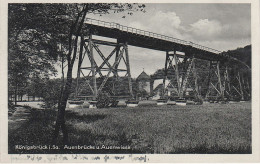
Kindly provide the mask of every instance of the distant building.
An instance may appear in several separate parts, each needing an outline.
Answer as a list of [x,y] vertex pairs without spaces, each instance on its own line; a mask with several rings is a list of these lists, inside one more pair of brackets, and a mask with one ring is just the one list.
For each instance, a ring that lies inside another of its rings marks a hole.
[[142,94],[140,96],[142,97],[149,96],[151,93],[152,92],[150,84],[151,84],[151,77],[145,73],[144,71],[137,77],[136,81],[138,85],[138,90],[141,92],[138,94]]

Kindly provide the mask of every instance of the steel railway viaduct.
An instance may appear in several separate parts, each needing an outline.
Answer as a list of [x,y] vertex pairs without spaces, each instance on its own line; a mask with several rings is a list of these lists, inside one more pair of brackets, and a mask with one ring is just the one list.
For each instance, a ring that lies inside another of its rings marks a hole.
[[[181,98],[185,97],[185,94],[188,87],[192,88],[196,96],[201,99],[206,99],[212,97],[216,97],[223,100],[227,97],[231,97],[238,94],[243,101],[246,97],[250,97],[251,92],[249,79],[243,79],[243,76],[239,71],[233,79],[237,81],[235,86],[228,74],[232,68],[227,64],[231,62],[239,65],[250,72],[250,68],[245,63],[214,49],[203,46],[190,42],[159,34],[121,25],[116,23],[108,22],[87,18],[85,21],[81,35],[81,45],[83,52],[79,55],[78,64],[78,68],[76,89],[75,93],[76,97],[91,97],[95,100],[100,92],[101,93],[109,78],[113,75],[114,78],[118,77],[118,72],[125,72],[125,76],[128,80],[128,90],[129,96],[133,97],[133,92],[131,78],[130,66],[128,49],[128,45],[162,51],[166,53],[165,57],[164,75],[158,78],[163,79],[163,84],[164,92],[169,87],[175,88],[175,94]],[[198,74],[199,72],[195,64],[197,60],[202,60],[207,62],[209,66],[205,71],[208,72],[208,80],[206,88],[207,90],[206,94],[201,95],[201,86],[198,82]],[[110,46],[114,48],[111,53],[106,55],[100,50],[98,45]],[[93,39],[92,35],[94,35],[116,39],[118,42],[115,42]],[[84,86],[89,88],[92,94],[87,96],[81,94],[82,89]],[[98,65],[95,59],[94,50],[102,59],[102,64]],[[90,64],[89,68],[82,65],[84,60],[88,60]],[[118,68],[120,62],[124,64],[126,69],[122,69]],[[102,82],[97,85],[97,78],[102,76]],[[85,80],[84,83],[78,79],[83,76]],[[166,86],[165,84],[166,78],[171,82]],[[180,68],[181,63],[186,66]],[[87,75],[84,71],[88,71]],[[115,55],[114,59],[111,58]]]

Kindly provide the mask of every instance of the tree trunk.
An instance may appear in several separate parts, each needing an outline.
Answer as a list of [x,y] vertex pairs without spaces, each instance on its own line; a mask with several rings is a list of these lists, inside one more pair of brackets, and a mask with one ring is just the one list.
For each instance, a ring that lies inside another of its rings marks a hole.
[[55,128],[53,136],[53,144],[55,144],[57,140],[59,134],[60,128],[63,134],[63,142],[65,145],[68,141],[68,134],[67,129],[65,123],[65,112],[67,101],[69,97],[72,81],[72,70],[73,66],[69,65],[68,66],[67,79],[65,87],[62,95],[61,96],[61,101],[58,105],[58,111]]
[[17,105],[17,93],[18,87],[18,83],[16,81],[15,94],[15,98],[14,96],[15,100],[15,105]]

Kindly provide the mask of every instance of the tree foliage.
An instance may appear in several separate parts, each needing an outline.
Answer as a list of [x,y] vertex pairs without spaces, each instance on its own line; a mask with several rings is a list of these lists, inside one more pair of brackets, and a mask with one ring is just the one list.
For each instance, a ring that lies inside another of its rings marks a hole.
[[[49,24],[54,23],[50,18],[55,10],[50,5],[34,4],[9,4],[8,9],[9,12],[8,17],[8,70],[9,94],[15,94],[15,96],[25,90],[27,86],[31,79],[37,78],[46,78],[56,73],[55,69],[54,64],[57,60],[58,54],[59,56],[56,37],[54,37],[55,33],[52,29],[56,29]],[[27,89],[29,95],[31,91]]]
[[252,54],[251,50],[252,52],[251,47],[251,45],[248,45],[242,48],[238,48],[234,50],[229,50],[225,52],[222,53],[226,53],[224,54],[234,57],[241,61],[245,62],[250,68],[251,66],[251,55],[252,57],[251,52]]
[[98,108],[107,108],[109,106],[110,102],[110,97],[108,93],[103,92],[103,93],[98,94],[97,99],[97,105],[96,103],[97,107]]

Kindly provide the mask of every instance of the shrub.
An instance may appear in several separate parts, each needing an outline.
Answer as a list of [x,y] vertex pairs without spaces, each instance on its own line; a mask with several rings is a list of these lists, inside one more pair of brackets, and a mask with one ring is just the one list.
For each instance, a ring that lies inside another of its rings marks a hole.
[[45,81],[43,85],[44,92],[43,92],[42,96],[44,104],[43,103],[42,107],[45,108],[49,109],[54,108],[56,107],[58,103],[60,98],[61,90],[62,83],[60,81],[56,80],[47,80],[49,81]]
[[114,98],[110,100],[111,106],[112,107],[117,107],[119,101]]
[[99,95],[98,93],[97,100],[97,108],[107,108],[109,105],[110,101],[110,97],[109,97],[108,93],[100,93]]
[[11,113],[14,113],[16,109],[15,106],[12,101],[8,101],[8,114],[11,115],[13,114]]

